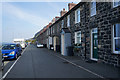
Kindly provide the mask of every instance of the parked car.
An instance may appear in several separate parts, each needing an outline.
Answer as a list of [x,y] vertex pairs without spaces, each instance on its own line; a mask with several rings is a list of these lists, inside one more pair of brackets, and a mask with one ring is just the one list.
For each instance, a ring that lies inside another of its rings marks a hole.
[[2,60],[1,63],[2,61],[1,67],[3,71],[4,68],[4,61],[2,56]]
[[29,46],[28,45],[27,41],[26,43],[25,41],[25,47]]
[[20,44],[23,50],[26,46],[25,39],[14,39],[14,43]]
[[21,42],[20,44],[23,50],[26,46],[25,42]]
[[4,66],[4,61],[2,56],[1,49],[0,50],[0,63],[1,61],[0,66],[0,71],[3,70]]
[[43,47],[43,45],[38,43],[37,46],[37,48]]
[[2,50],[2,55],[4,60],[9,59],[17,59],[19,55],[20,57],[22,50],[22,49],[20,45],[21,44],[17,44],[13,43],[11,44],[7,44],[3,45],[2,49],[1,52]]

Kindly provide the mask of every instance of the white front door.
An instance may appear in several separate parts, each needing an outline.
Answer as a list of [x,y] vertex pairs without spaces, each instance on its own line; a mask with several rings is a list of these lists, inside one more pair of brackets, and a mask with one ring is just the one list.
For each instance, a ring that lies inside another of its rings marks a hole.
[[62,34],[61,37],[62,40],[61,41],[62,45],[61,43],[61,52],[63,56],[64,54],[64,34]]
[[56,38],[58,37],[54,37],[54,51],[56,51]]

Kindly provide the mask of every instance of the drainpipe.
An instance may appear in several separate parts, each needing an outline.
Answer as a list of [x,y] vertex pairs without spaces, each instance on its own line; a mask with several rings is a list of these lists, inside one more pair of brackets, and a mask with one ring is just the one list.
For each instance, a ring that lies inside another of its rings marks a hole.
[[[85,30],[85,56],[84,54],[86,60],[86,28]],[[87,25],[86,24],[86,20],[87,22],[86,17],[86,5],[84,6],[85,8],[84,7],[85,11],[85,29]],[[85,4],[86,4],[86,3],[85,2]]]

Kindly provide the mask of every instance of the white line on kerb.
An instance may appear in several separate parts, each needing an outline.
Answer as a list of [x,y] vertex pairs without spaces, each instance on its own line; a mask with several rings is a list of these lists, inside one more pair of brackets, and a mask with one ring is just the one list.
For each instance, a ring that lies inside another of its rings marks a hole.
[[[4,75],[0,80],[3,80],[11,70],[19,59],[20,59],[21,56],[18,57],[18,58],[12,65]],[[24,51],[20,54],[23,54],[25,50],[26,50],[28,46],[23,50]]]
[[96,73],[92,72],[92,71],[85,68],[72,62],[68,60],[57,55],[54,56],[56,56],[63,60],[64,60],[70,63],[75,66],[80,68],[90,73],[99,77],[100,78],[106,79],[102,76],[100,75],[99,75]]

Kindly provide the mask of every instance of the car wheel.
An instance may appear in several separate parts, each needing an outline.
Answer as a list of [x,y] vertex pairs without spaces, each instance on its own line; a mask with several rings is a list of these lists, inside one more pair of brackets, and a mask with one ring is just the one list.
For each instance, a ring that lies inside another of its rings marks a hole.
[[16,60],[18,56],[16,52],[15,59]]
[[2,61],[2,71],[4,68],[4,61]]
[[21,52],[19,56],[21,56],[21,53],[23,52]]

